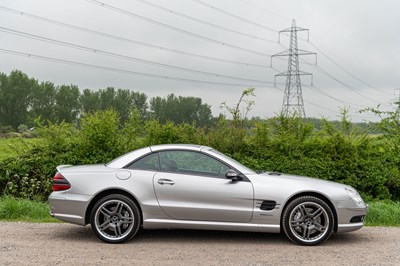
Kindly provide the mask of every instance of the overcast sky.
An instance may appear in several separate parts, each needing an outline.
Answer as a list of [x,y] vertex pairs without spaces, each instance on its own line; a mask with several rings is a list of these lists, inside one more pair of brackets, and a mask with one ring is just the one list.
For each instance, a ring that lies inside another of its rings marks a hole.
[[97,1],[75,0],[64,1],[60,0],[0,0],[0,72],[8,74],[13,70],[17,69],[41,81],[50,81],[57,85],[74,84],[81,88],[100,89],[112,87],[144,92],[150,97],[171,94],[200,97],[211,106],[215,116],[224,111],[219,108],[221,102],[235,104],[244,88],[255,87],[256,103],[248,116],[270,117],[278,113],[282,106],[285,77],[278,77],[276,88],[273,83],[275,75],[287,70],[287,57],[273,58],[271,67],[271,55],[284,51],[289,45],[289,35],[281,35],[280,45],[278,41],[278,31],[289,28],[294,18],[298,27],[309,29],[309,42],[306,32],[298,32],[298,48],[317,53],[317,66],[314,56],[301,56],[299,70],[313,73],[313,87],[309,76],[302,76],[304,105],[307,117],[337,119],[341,107],[348,106],[353,121],[376,121],[372,114],[359,114],[357,110],[381,104],[382,109],[395,108],[391,105],[398,96],[400,84],[400,37],[398,27],[400,23],[400,2],[395,0],[305,0],[301,1],[243,0],[101,0]]

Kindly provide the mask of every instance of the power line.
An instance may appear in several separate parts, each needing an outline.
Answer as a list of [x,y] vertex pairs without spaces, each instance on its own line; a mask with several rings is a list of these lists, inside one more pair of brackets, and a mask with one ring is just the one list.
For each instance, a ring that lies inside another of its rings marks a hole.
[[341,84],[355,93],[360,96],[366,99],[375,103],[379,103],[376,100],[371,98],[367,96],[362,94],[359,92],[353,87],[341,81],[319,66],[311,65],[314,68],[322,73],[323,73],[340,84]]
[[359,92],[358,91],[357,89],[343,82],[332,75],[327,71],[318,65],[312,64],[307,62],[302,59],[300,60],[304,61],[302,62],[310,66],[320,72],[324,74],[340,84],[349,89],[358,95],[366,99],[375,103],[379,103],[377,101]]
[[343,104],[345,106],[355,106],[362,107],[362,106],[350,103],[337,98],[327,93],[323,90],[319,88],[314,85],[310,86],[304,85],[304,86],[313,90],[318,93],[336,101],[339,103]]
[[[299,59],[301,60],[306,64],[310,66],[329,77],[345,87],[349,89],[358,95],[368,100],[373,102],[378,103],[377,101],[357,91],[359,90],[355,88],[356,87],[351,86],[344,82],[338,79],[332,75],[327,71],[324,69],[319,65],[318,66],[316,61],[315,64],[312,64],[307,62],[303,59]],[[321,52],[317,47],[316,49]],[[281,46],[285,47],[284,45]],[[350,73],[349,73],[350,75],[352,74]]]
[[153,3],[145,0],[135,0],[137,1],[152,7],[168,12],[168,13],[183,17],[187,19],[211,26],[220,29],[233,33],[243,36],[255,39],[260,41],[264,41],[272,43],[277,43],[277,41],[275,40],[268,39],[253,35],[235,30],[225,27],[196,18],[176,11]]
[[221,62],[240,65],[261,68],[271,68],[270,66],[236,61],[219,58],[191,53],[174,49],[168,48],[139,41],[122,37],[93,30],[62,22],[38,16],[17,10],[1,6],[0,5],[0,10],[8,12],[12,14],[19,15],[29,18],[67,28],[100,36],[121,41],[159,50],[166,51],[174,53],[181,54],[188,56]]
[[[52,57],[43,56],[34,54],[5,49],[0,48],[0,52],[9,54],[17,56],[26,57],[30,59],[35,59],[52,62],[81,67],[117,73],[137,76],[141,76],[160,79],[167,80],[173,80],[185,82],[205,84],[216,85],[229,86],[233,86],[250,87],[250,84],[243,84],[233,83],[219,82],[181,78],[176,77],[159,75],[141,72],[137,72],[133,71],[116,68],[109,67],[90,64],[83,63],[74,61],[61,59]],[[335,111],[326,107],[317,104],[306,100],[304,101],[308,103],[315,106],[335,113]],[[258,86],[256,87],[263,88],[261,87],[277,89],[277,90],[282,91],[282,90],[276,87],[270,86]]]
[[[173,80],[196,83],[218,85],[237,86],[246,87],[251,87],[253,84],[228,83],[224,82],[218,82],[201,80],[182,78],[170,76],[166,76],[134,71],[126,70],[122,69],[103,66],[78,62],[74,61],[61,59],[57,58],[44,56],[12,50],[4,49],[0,48],[0,52],[29,58],[32,59],[36,59],[64,64],[68,65],[72,65],[82,67],[93,69],[103,70],[113,72],[138,76],[142,76],[161,79],[166,80]],[[257,87],[274,88],[273,86],[268,86],[264,85],[264,86],[257,85]]]
[[[336,114],[337,114],[338,116],[339,112],[326,107],[315,103],[310,101],[304,100],[304,101],[308,103],[306,104],[312,105],[325,110]],[[357,118],[365,120],[368,120],[366,119],[368,118],[364,117],[353,115],[351,115],[350,118]],[[369,116],[371,118],[375,116]],[[366,116],[368,117],[368,115]]]
[[291,20],[291,18],[285,16],[271,11],[260,6],[250,2],[243,0],[239,0],[258,10],[262,10],[268,13],[282,18],[287,20]]
[[330,61],[344,72],[358,81],[366,86],[375,90],[379,92],[384,94],[389,95],[389,93],[385,92],[384,92],[373,86],[367,83],[363,80],[359,78],[343,67],[334,60],[324,52],[320,49],[313,43],[310,41],[309,40],[310,45],[311,45],[318,51],[323,55]]
[[238,80],[254,82],[261,83],[274,83],[268,81],[251,79],[219,74],[182,67],[166,64],[156,62],[129,56],[119,54],[79,45],[67,42],[57,40],[41,36],[31,34],[6,28],[0,26],[0,31],[24,37],[42,41],[71,48],[93,53],[98,54],[109,56],[116,58],[132,61],[134,61],[146,64],[153,65],[161,67],[174,69],[182,71],[190,72],[200,74],[211,76],[219,78],[226,78]]
[[[219,58],[209,57],[177,50],[171,49],[164,47],[154,45],[125,38],[105,33],[96,31],[81,27],[42,17],[31,14],[21,11],[1,6],[0,5],[0,10],[6,11],[15,14],[45,22],[81,31],[109,38],[136,44],[160,50],[165,50],[171,52],[182,54],[195,57],[223,62],[236,64],[255,67],[266,68],[271,68],[270,66],[253,64],[249,63],[233,61]],[[271,69],[278,71],[277,69],[273,68]],[[284,46],[281,44],[282,47],[286,47]],[[316,48],[317,49],[320,51],[320,49]],[[308,64],[307,62],[304,63]]]
[[[265,28],[264,26],[244,18],[238,16],[216,7],[206,3],[200,0],[192,0],[199,3],[212,9],[216,10],[225,14],[236,18],[249,23],[260,27]],[[337,63],[325,53],[323,52],[317,47],[312,43],[308,40],[310,39],[308,37],[306,41],[307,41],[315,48],[325,56],[332,62],[348,74],[359,81],[365,85],[378,91],[382,93],[383,92],[374,87],[368,84],[351,73],[345,69]],[[346,87],[351,89],[357,94],[371,101],[377,102],[375,100],[360,93],[356,91],[356,89],[341,81],[337,79],[330,74],[319,66],[318,66],[317,70],[319,70],[326,75],[338,82]],[[276,30],[269,28],[268,27],[269,30],[276,31]],[[249,3],[243,0],[241,1],[245,2],[249,4]]]
[[[247,84],[227,83],[221,82],[217,82],[201,80],[190,79],[158,75],[152,74],[121,69],[108,67],[89,64],[68,60],[51,57],[42,56],[34,54],[5,49],[0,48],[0,52],[9,54],[17,56],[26,57],[30,59],[35,59],[52,62],[75,66],[112,72],[137,76],[141,76],[160,79],[167,80],[176,80],[178,81],[195,83],[216,85],[231,86],[235,86],[248,87],[252,85]],[[333,110],[328,108],[305,100],[307,103],[328,111],[338,113]],[[279,89],[277,87],[263,86],[257,86],[260,87],[264,87],[268,88]]]
[[163,23],[156,21],[129,11],[124,10],[115,6],[109,5],[99,1],[95,0],[84,0],[90,3],[95,4],[113,11],[138,19],[145,21],[152,24],[172,30],[178,32],[197,38],[214,43],[235,49],[251,53],[270,58],[270,54],[268,54],[241,47],[239,46],[223,42],[217,40],[201,35],[188,31]]
[[[319,52],[329,60],[347,74],[366,86],[375,90],[379,92],[380,94],[378,95],[390,95],[390,94],[380,90],[362,80],[343,67],[324,52],[320,49],[308,39],[303,39],[301,40],[306,41],[311,45]],[[301,59],[303,62],[311,66],[317,70],[323,73],[337,82],[348,88],[360,96],[373,102],[378,103],[377,101],[369,97],[364,95],[357,91],[357,89],[347,84],[332,76],[328,71],[324,70],[321,66],[308,63]]]
[[[351,105],[357,106],[362,108],[362,106],[354,104],[349,103],[341,100],[333,96],[332,96],[321,89],[317,87],[312,84],[311,86],[305,86],[312,89],[318,93],[323,95],[336,101],[347,106],[353,106]],[[326,75],[327,75],[348,88],[349,88],[353,91],[359,95],[363,97],[367,97],[363,95],[354,90],[356,89],[338,80],[326,71],[320,67],[315,65],[316,64],[311,64],[301,59],[303,62],[313,67]],[[302,51],[301,49],[302,54],[306,55],[311,53],[307,51]],[[288,54],[283,53],[283,55],[287,55]],[[277,55],[281,55],[282,53],[277,54]],[[368,98],[367,99],[371,100],[373,99]],[[308,103],[309,103],[309,101],[305,101]],[[284,47],[286,46],[281,45]]]
[[336,111],[321,105],[315,103],[307,100],[304,100],[305,103],[306,101],[306,103],[320,108],[334,113],[337,114],[338,112]]
[[250,20],[234,14],[217,7],[204,2],[200,0],[191,0],[193,1],[219,12],[229,16],[245,22],[256,26],[275,33],[278,33],[278,30],[276,30],[267,26],[260,24]]
[[[250,65],[246,63],[235,62],[227,60],[222,59],[218,59],[205,56],[197,55],[188,53],[187,55],[189,55],[199,57],[206,59],[207,58],[208,59],[220,61],[223,61],[231,63],[238,63],[244,65]],[[164,49],[168,51],[171,51],[180,53],[184,54],[187,52],[184,52],[176,50],[160,47],[154,45],[150,45],[149,47],[162,50]],[[98,35],[101,35],[105,37],[109,36],[113,36],[114,35],[109,35],[104,33],[98,32]],[[129,39],[122,38],[120,37],[114,36],[116,40],[117,39],[122,40],[122,39],[129,40]],[[26,16],[26,13],[20,12],[19,16],[20,15],[22,15]],[[258,65],[260,67],[269,67],[267,66],[266,66]],[[71,25],[73,27],[79,28],[81,27],[79,27]],[[99,1],[91,1],[94,2],[100,3]],[[209,74],[217,75],[219,74],[216,74],[211,73]],[[133,43],[136,41],[130,40]],[[96,31],[93,31],[89,33],[92,33]],[[198,2],[203,2],[201,1],[195,1]],[[60,22],[58,23],[65,24],[61,22]],[[222,83],[216,83],[219,84],[224,84]],[[86,30],[91,31],[91,30],[86,29]],[[252,66],[256,66],[257,65],[252,65]],[[236,84],[231,84],[234,85],[238,85]],[[140,72],[136,72],[134,73],[138,73]],[[263,82],[265,81],[261,81],[259,82]],[[86,0],[89,1],[90,3],[90,0]],[[83,28],[81,28],[81,29],[85,29]],[[159,76],[162,77],[164,76]],[[204,82],[207,83],[209,82]]]

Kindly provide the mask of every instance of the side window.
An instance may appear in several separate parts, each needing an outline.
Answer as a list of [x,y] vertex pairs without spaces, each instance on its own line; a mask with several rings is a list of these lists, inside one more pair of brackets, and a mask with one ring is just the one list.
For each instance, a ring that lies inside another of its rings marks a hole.
[[161,171],[172,172],[176,172],[184,174],[201,175],[203,176],[220,177],[224,176],[229,167],[217,160],[207,155],[198,152],[184,151],[168,151],[164,152],[160,152],[160,161]]
[[148,155],[129,165],[127,168],[131,169],[140,170],[159,171],[159,161],[157,152],[152,154]]

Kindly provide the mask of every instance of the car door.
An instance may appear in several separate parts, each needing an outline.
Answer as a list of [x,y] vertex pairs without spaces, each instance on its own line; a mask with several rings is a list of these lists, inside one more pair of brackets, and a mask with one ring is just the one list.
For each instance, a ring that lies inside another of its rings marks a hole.
[[154,175],[153,182],[156,196],[160,206],[165,213],[172,218],[183,220],[219,221],[232,222],[247,222],[251,220],[253,211],[253,188],[252,183],[246,180],[238,181],[233,181],[225,177],[225,173],[230,167],[218,160],[200,152],[184,151],[165,151],[159,153],[160,165],[160,171]]

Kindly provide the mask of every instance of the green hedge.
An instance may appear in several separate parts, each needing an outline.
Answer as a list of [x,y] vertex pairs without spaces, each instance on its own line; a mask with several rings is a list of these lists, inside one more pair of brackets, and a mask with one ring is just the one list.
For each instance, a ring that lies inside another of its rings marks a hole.
[[381,199],[400,200],[400,152],[394,141],[400,132],[394,130],[380,136],[370,136],[365,132],[352,127],[344,115],[339,127],[325,120],[322,129],[316,130],[312,125],[297,117],[278,117],[253,123],[234,123],[223,118],[211,128],[200,128],[193,125],[184,124],[176,125],[170,122],[163,125],[155,120],[143,121],[137,111],[133,111],[124,124],[120,125],[119,116],[115,111],[109,110],[83,116],[78,126],[64,123],[39,125],[38,130],[40,141],[35,142],[35,146],[23,155],[5,159],[0,162],[0,192],[18,197],[40,200],[46,200],[51,190],[52,178],[55,172],[55,167],[60,164],[85,164],[106,162],[130,150],[150,145],[168,143],[191,143],[211,146],[231,156],[254,169],[304,175],[348,184],[358,189],[366,199]]

